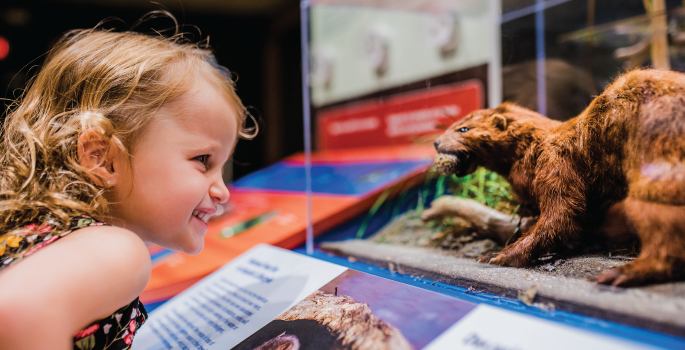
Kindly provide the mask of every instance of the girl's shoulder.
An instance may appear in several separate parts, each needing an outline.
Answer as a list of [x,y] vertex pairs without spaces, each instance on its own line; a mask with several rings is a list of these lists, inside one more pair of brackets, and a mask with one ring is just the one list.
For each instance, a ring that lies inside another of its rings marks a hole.
[[[6,315],[12,315],[12,322],[36,323],[30,329],[41,326],[52,327],[55,321],[73,334],[96,320],[110,315],[136,298],[141,293],[148,281],[151,265],[148,251],[144,243],[135,233],[122,228],[104,225],[90,218],[77,219],[71,230],[63,232],[58,238],[50,237],[37,244],[33,244],[31,248],[46,243],[31,253],[28,249],[19,262],[0,272],[0,320]],[[0,330],[4,322],[0,321]]]
[[141,238],[133,232],[124,228],[103,224],[99,222],[90,222],[86,221],[73,226],[72,232],[66,235],[54,244],[55,248],[61,250],[50,255],[58,255],[68,262],[76,263],[83,262],[91,265],[91,269],[99,271],[102,277],[106,277],[113,282],[120,281],[126,281],[138,287],[133,289],[140,289],[133,297],[138,296],[147,283],[150,274],[151,264],[150,256],[147,247]]
[[[76,236],[75,232],[80,231],[78,235],[83,234],[84,230],[88,232],[96,231],[100,232],[99,237],[106,233],[116,233],[115,238],[119,238],[124,242],[139,246],[144,243],[131,231],[106,224],[86,215],[71,217],[70,225],[65,229],[60,230],[58,225],[52,220],[41,220],[16,227],[5,234],[0,234],[0,271],[19,262],[23,259],[52,244],[59,240],[63,240],[67,236]],[[92,230],[96,227],[103,227],[96,230]]]
[[[88,216],[82,215],[71,218],[71,224],[67,230],[59,230],[51,222],[31,223],[15,229],[4,240],[0,241],[0,272],[6,268],[16,264],[39,251],[44,251],[49,247],[58,247],[62,255],[59,260],[69,260],[75,258],[86,258],[95,262],[114,258],[118,260],[124,256],[129,258],[125,261],[121,261],[116,265],[126,267],[128,262],[132,264],[138,269],[145,268],[149,263],[149,254],[145,245],[138,235],[126,229],[106,224]],[[91,254],[97,251],[97,255]]]

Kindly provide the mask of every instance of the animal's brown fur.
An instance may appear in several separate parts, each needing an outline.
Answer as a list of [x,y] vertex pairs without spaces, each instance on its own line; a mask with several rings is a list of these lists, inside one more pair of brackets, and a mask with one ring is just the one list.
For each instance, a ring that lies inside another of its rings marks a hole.
[[637,259],[615,270],[608,271],[597,278],[597,282],[618,285],[631,285],[654,281],[681,279],[685,274],[685,75],[677,72],[650,70],[635,70],[620,77],[599,96],[578,116],[564,123],[554,121],[529,110],[507,103],[496,108],[476,111],[450,127],[436,142],[438,168],[447,173],[468,174],[481,165],[506,177],[520,200],[539,206],[540,220],[515,243],[508,246],[488,262],[500,265],[525,266],[534,262],[541,254],[555,250],[561,245],[574,246],[583,233],[596,232],[608,209],[621,212],[629,220],[628,225],[641,239],[642,249]]

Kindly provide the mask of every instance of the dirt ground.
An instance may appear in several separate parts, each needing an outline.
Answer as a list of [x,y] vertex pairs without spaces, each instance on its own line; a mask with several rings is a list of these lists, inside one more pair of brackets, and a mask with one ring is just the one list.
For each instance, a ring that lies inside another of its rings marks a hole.
[[[416,212],[410,211],[394,219],[381,230],[368,239],[378,243],[395,244],[420,247],[427,247],[435,249],[452,256],[475,260],[480,256],[486,253],[499,251],[504,247],[491,239],[481,239],[476,236],[461,228],[431,228],[419,218]],[[536,265],[526,269],[557,276],[582,279],[588,279],[607,269],[622,265],[634,259],[637,254],[631,249],[625,249],[610,251],[601,247],[591,247],[579,253],[570,253],[552,254],[541,257]]]
[[[609,248],[597,242],[583,241],[575,247],[542,256],[535,265],[525,268],[511,268],[494,266],[475,262],[480,255],[501,250],[504,245],[493,240],[480,238],[471,224],[455,219],[437,222],[424,222],[416,212],[411,211],[395,218],[374,235],[365,240],[350,240],[322,243],[319,248],[328,253],[348,258],[351,262],[358,261],[389,269],[390,271],[445,283],[468,289],[474,293],[483,292],[498,296],[515,299],[544,310],[562,310],[685,337],[685,321],[682,316],[685,311],[685,281],[661,283],[629,288],[621,288],[598,285],[588,280],[608,269],[620,266],[635,259],[639,251],[639,242],[631,242],[622,248]],[[511,235],[510,240],[515,242],[516,236]]]

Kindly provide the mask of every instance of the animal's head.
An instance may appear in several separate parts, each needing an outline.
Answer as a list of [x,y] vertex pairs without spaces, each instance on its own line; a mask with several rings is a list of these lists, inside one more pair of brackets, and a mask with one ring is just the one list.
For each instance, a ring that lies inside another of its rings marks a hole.
[[464,176],[474,172],[480,165],[504,175],[508,172],[518,145],[522,119],[539,118],[547,119],[537,113],[510,103],[505,103],[494,109],[484,109],[475,111],[452,125],[436,140],[434,144],[438,154],[435,159],[435,164],[438,171],[446,175],[454,174],[458,176]]
[[270,340],[256,348],[253,350],[300,350],[300,343],[298,338],[294,335],[290,335],[283,332],[278,336]]

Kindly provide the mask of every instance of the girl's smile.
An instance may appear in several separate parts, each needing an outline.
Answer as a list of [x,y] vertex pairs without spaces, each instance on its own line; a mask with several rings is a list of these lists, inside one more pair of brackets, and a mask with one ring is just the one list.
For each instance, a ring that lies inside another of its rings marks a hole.
[[217,212],[219,206],[228,200],[229,192],[222,179],[222,166],[229,158],[237,140],[238,120],[231,104],[209,80],[196,79],[193,87],[174,101],[164,104],[132,150],[132,171],[128,171],[128,161],[123,157],[118,157],[114,162],[114,170],[120,177],[113,188],[112,213],[114,223],[136,232],[143,240],[190,254],[198,253],[202,248],[209,218]]
[[[211,209],[198,209],[194,210],[192,215],[197,218],[201,221],[206,224],[211,216],[213,215],[209,213],[213,210]],[[216,209],[212,211],[216,212]]]

